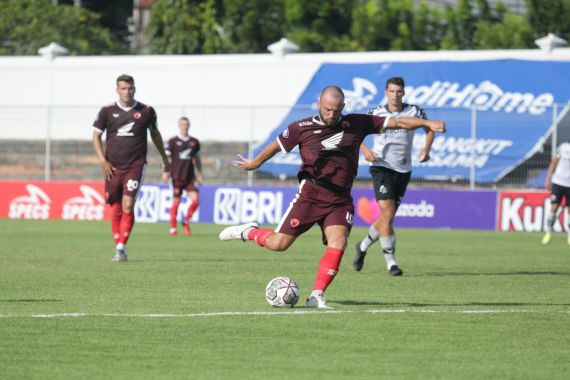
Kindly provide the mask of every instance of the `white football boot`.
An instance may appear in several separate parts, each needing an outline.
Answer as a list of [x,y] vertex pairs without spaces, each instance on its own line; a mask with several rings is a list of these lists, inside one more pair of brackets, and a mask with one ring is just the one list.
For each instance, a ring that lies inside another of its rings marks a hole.
[[241,240],[245,241],[246,240],[243,236],[243,232],[251,228],[259,228],[259,223],[254,221],[240,225],[228,227],[221,231],[219,235],[219,239],[223,241],[230,240]]
[[329,306],[323,295],[319,295],[315,296],[310,296],[306,301],[305,307],[314,307],[322,309],[333,309],[333,307]]
[[114,262],[124,262],[128,261],[128,257],[126,251],[126,249],[118,249],[117,248],[116,253],[112,260]]

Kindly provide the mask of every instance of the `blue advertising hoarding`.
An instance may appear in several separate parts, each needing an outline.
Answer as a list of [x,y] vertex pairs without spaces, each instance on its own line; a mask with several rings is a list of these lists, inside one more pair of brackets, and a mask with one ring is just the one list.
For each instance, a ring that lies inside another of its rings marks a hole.
[[[469,179],[471,167],[475,168],[475,180],[479,183],[489,183],[499,180],[532,155],[541,145],[550,132],[552,121],[552,106],[556,103],[567,103],[570,99],[570,62],[508,60],[480,61],[453,62],[449,61],[351,64],[338,64],[330,63],[322,65],[282,122],[253,153],[258,154],[267,143],[274,140],[291,122],[317,113],[316,107],[307,110],[307,105],[314,105],[322,89],[328,85],[337,85],[345,91],[346,97],[345,113],[365,113],[379,104],[384,103],[384,83],[389,77],[402,76],[406,81],[406,102],[424,107],[430,118],[445,119],[449,132],[437,136],[432,147],[431,160],[423,164],[414,161],[413,177],[431,179]],[[279,153],[259,170],[273,174],[295,176],[300,164],[298,149],[288,154]],[[423,145],[424,133],[418,132],[414,144],[413,159],[417,157]],[[367,163],[360,157],[359,177],[368,177]],[[370,145],[372,140],[369,136],[365,142]],[[471,128],[474,122],[477,127],[476,131]]]
[[[409,189],[398,211],[395,221],[396,227],[470,229],[494,230],[496,222],[496,205],[497,193],[493,191],[429,190]],[[238,224],[254,221],[267,225],[277,225],[299,189],[292,186],[258,186],[204,185],[200,188],[200,207],[193,216],[192,223]],[[145,184],[140,188],[135,208],[135,215],[137,222],[165,222],[169,220],[169,213],[172,200],[172,190],[165,184]],[[368,226],[381,214],[371,188],[354,188],[352,192],[355,206],[354,226]],[[180,221],[188,207],[188,199],[184,196],[178,211]]]

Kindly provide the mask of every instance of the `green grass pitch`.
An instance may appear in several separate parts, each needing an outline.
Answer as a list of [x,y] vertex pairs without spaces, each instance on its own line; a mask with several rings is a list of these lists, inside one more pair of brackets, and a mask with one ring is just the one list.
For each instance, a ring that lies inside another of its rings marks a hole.
[[397,257],[406,274],[400,278],[388,277],[378,245],[371,249],[362,273],[352,271],[353,246],[366,229],[354,228],[338,277],[326,293],[335,312],[318,311],[297,307],[292,310],[272,309],[264,299],[264,286],[272,278],[281,275],[293,277],[302,288],[302,302],[310,290],[323,249],[317,227],[302,237],[285,253],[268,252],[251,243],[217,241],[220,226],[194,225],[192,236],[169,237],[167,224],[136,224],[128,249],[129,263],[111,263],[113,253],[109,223],[48,221],[0,221],[0,379],[325,379],[491,379],[568,379],[570,374],[570,251],[564,234],[556,234],[548,247],[540,246],[540,234],[398,229]]

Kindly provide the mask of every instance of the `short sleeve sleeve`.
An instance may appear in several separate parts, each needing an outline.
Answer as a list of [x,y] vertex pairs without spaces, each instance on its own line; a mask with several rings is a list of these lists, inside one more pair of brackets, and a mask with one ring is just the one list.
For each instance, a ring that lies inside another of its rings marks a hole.
[[286,153],[290,152],[299,142],[300,128],[297,123],[292,123],[284,130],[277,136],[277,141],[282,151]]
[[417,117],[422,119],[427,120],[428,118],[427,114],[423,108],[419,107],[418,108]]
[[148,129],[153,130],[158,129],[157,119],[157,115],[153,107],[149,107],[149,116]]
[[199,140],[196,139],[195,141],[196,145],[194,151],[195,151],[195,155],[196,155],[200,154],[201,146]]
[[387,127],[390,117],[379,116],[373,115],[364,115],[367,119],[364,123],[366,127],[366,134],[373,134],[380,133],[383,129]]
[[107,122],[107,115],[106,108],[104,107],[100,109],[100,110],[96,116],[93,126],[95,128],[102,133],[103,132],[105,131]]

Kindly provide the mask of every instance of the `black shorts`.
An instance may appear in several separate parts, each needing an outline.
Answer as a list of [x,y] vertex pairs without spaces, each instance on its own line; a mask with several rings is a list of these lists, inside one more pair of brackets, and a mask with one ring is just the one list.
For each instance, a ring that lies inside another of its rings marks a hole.
[[570,187],[567,187],[552,183],[551,188],[551,198],[550,196],[551,203],[560,204],[562,203],[562,199],[565,198],[566,205],[568,205],[570,198]]
[[401,173],[384,167],[372,166],[370,168],[370,173],[373,179],[373,185],[375,196],[377,201],[384,200],[394,200],[398,206],[406,191],[411,176],[411,172]]

